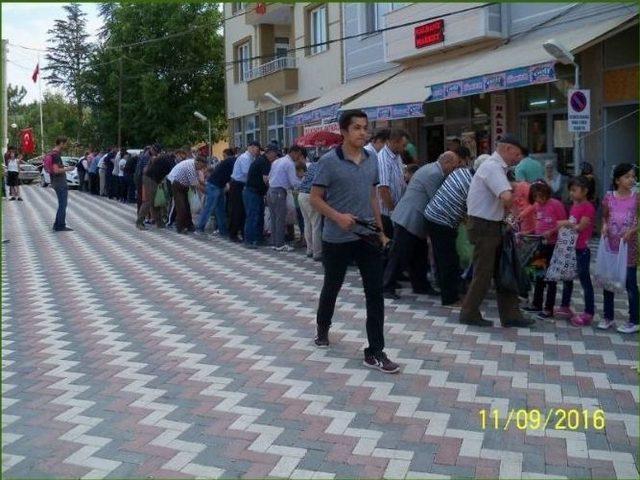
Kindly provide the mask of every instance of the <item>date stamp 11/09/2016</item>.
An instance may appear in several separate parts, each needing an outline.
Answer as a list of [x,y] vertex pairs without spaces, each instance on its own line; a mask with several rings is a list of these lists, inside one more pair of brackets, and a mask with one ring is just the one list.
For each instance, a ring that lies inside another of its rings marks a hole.
[[483,409],[478,411],[481,430],[507,430],[512,427],[521,430],[544,430],[548,429],[574,431],[583,430],[605,430],[606,420],[604,411],[600,409],[594,410],[572,408],[568,409],[562,408],[552,408],[547,411],[536,409],[511,409],[503,417],[498,409],[487,410]]

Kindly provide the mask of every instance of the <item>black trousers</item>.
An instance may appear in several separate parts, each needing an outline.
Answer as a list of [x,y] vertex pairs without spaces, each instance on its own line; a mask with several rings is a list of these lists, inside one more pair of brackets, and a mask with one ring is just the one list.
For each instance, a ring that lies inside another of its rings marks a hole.
[[427,221],[428,230],[434,252],[438,278],[441,294],[442,305],[449,305],[459,301],[459,293],[460,273],[459,259],[456,248],[457,230],[434,222]]
[[366,242],[359,240],[345,243],[322,243],[322,260],[325,275],[317,313],[317,325],[322,328],[329,328],[334,312],[337,297],[341,289],[349,264],[354,260],[359,269],[364,287],[366,305],[366,328],[369,346],[365,349],[365,354],[374,354],[384,351],[384,303],[382,285],[383,270],[382,265],[382,254],[380,250]]
[[230,208],[229,225],[229,237],[232,239],[238,239],[238,234],[244,232],[245,216],[246,216],[244,207],[243,196],[244,183],[239,182],[232,180],[230,184],[229,199]]
[[394,230],[393,223],[390,217],[385,215],[381,215],[382,224],[384,235],[390,239],[392,239],[394,234]]
[[89,189],[92,194],[97,195],[99,194],[99,177],[98,173],[90,173],[92,172],[88,173],[89,177]]
[[383,286],[385,291],[395,292],[394,284],[395,280],[403,271],[408,270],[411,284],[414,291],[428,289],[430,285],[427,279],[428,263],[428,243],[426,239],[422,239],[412,234],[403,227],[394,223],[394,239],[389,254],[388,261],[384,273]]

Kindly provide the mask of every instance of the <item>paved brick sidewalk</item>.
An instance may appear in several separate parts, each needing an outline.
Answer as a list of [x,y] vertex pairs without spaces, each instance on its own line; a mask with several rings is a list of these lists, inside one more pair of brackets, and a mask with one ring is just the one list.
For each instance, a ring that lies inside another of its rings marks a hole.
[[[387,352],[402,365],[403,373],[392,377],[361,366],[365,341],[363,296],[356,272],[349,272],[336,312],[331,349],[319,351],[313,345],[315,309],[322,278],[320,265],[296,253],[279,254],[266,250],[251,251],[223,240],[206,241],[165,231],[138,232],[134,225],[134,208],[77,192],[70,193],[68,223],[76,232],[55,234],[50,231],[56,204],[53,190],[29,186],[23,189],[24,202],[2,202],[4,235],[2,288],[3,474],[7,478],[32,477],[253,477],[329,478],[336,477],[440,478],[457,477],[554,478],[638,478],[638,456],[638,337],[571,327],[564,322],[541,323],[534,329],[484,329],[457,324],[457,313],[441,308],[433,298],[405,294],[403,300],[386,303]],[[515,410],[536,409],[552,415],[546,429],[518,430]],[[557,430],[554,408],[579,409],[579,430]],[[498,430],[490,417],[483,431],[479,411],[499,409]],[[603,409],[607,428],[594,430],[591,415],[597,409]],[[486,317],[497,322],[496,308],[487,307]],[[588,410],[589,429],[582,428],[583,410]],[[625,316],[623,297],[617,304],[620,320]]]

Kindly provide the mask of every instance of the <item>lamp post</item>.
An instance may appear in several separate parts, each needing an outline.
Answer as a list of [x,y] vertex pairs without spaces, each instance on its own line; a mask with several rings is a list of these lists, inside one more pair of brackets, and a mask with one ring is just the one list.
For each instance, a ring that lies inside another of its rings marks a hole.
[[211,127],[211,123],[210,119],[201,113],[197,111],[194,111],[193,115],[197,118],[202,121],[206,121],[208,125],[208,142],[209,146],[208,149],[209,157],[212,157],[212,146]]
[[[544,50],[561,63],[565,65],[574,65],[574,89],[579,89],[579,77],[580,69],[578,64],[576,63],[574,55],[561,43],[553,39],[549,39],[543,43]],[[576,176],[579,172],[580,154],[580,141],[579,132],[574,132],[574,148],[573,152],[574,166],[574,173]]]
[[270,92],[264,92],[263,97],[269,100],[278,106],[282,107],[283,117],[283,143],[284,143],[283,147],[286,146],[286,128],[285,126],[286,122],[285,115],[286,117],[285,106],[281,100]]

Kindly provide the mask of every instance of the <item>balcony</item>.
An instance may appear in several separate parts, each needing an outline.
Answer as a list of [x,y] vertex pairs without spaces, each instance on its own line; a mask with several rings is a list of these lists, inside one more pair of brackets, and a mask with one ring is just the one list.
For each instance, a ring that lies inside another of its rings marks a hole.
[[250,5],[245,16],[245,24],[254,26],[262,24],[283,25],[291,25],[293,18],[293,4],[281,3],[267,3],[265,6],[265,14],[256,13],[255,4],[248,4]]
[[275,95],[281,95],[297,91],[298,87],[298,73],[296,59],[295,57],[279,57],[272,61],[268,62],[250,70],[247,77],[248,89],[248,100],[257,101],[267,92],[271,92]]

